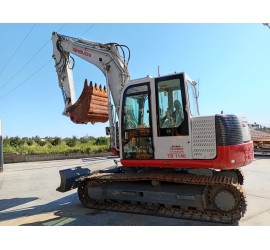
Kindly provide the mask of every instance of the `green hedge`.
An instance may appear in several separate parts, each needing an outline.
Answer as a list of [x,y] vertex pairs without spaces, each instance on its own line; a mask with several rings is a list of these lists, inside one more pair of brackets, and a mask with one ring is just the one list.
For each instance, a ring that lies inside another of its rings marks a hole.
[[110,139],[105,137],[93,138],[95,137],[84,137],[78,138],[74,136],[71,138],[49,137],[41,138],[37,136],[30,138],[25,137],[20,139],[17,135],[16,137],[5,137],[3,141],[4,153],[32,154],[40,154],[63,153],[74,153],[78,152],[83,153],[93,153],[110,152]]

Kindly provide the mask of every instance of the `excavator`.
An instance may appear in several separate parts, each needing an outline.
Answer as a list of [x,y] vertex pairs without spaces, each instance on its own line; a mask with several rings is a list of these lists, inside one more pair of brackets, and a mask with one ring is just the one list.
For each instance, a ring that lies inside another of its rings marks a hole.
[[[247,208],[247,200],[243,186],[244,178],[241,168],[251,163],[254,159],[253,144],[247,124],[241,116],[230,114],[220,114],[205,116],[199,115],[198,96],[198,84],[183,71],[156,77],[149,76],[131,80],[128,65],[130,57],[130,51],[128,47],[114,42],[108,43],[102,43],[68,36],[52,32],[53,53],[59,86],[62,92],[65,106],[63,114],[71,119],[75,124],[81,124],[101,122],[110,124],[106,129],[106,135],[110,135],[110,144],[111,150],[120,160],[115,162],[115,167],[91,173],[90,169],[77,167],[60,171],[61,184],[56,190],[64,192],[77,188],[78,196],[83,206],[94,209],[132,213],[173,218],[197,220],[228,224],[236,224],[244,215]],[[105,75],[106,83],[104,87],[85,80],[81,96],[76,101],[73,73],[74,55],[96,66]]]

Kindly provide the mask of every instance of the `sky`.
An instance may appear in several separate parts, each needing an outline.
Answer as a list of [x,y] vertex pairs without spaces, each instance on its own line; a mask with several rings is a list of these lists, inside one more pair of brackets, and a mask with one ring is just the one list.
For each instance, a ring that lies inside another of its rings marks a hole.
[[[199,109],[201,115],[213,115],[218,114],[222,111],[226,114],[235,114],[244,116],[249,123],[258,123],[266,126],[270,125],[269,107],[270,77],[269,67],[270,51],[269,47],[270,35],[270,29],[256,20],[252,22],[246,21],[238,22],[233,17],[232,22],[224,20],[211,22],[207,19],[188,21],[168,22],[163,19],[158,22],[143,22],[129,21],[119,22],[109,18],[107,22],[103,22],[99,16],[85,23],[79,18],[73,22],[65,18],[61,21],[55,18],[45,21],[41,18],[20,18],[13,20],[8,17],[0,22],[0,50],[1,54],[0,65],[0,116],[3,136],[33,137],[37,135],[41,137],[51,136],[68,137],[95,136],[93,137],[105,136],[105,128],[109,123],[100,123],[83,125],[72,123],[68,117],[62,115],[64,104],[52,57],[52,48],[51,35],[54,30],[61,34],[103,43],[114,42],[128,46],[131,52],[129,67],[131,79],[141,78],[149,75],[156,78],[159,66],[161,76],[175,72],[186,72],[191,78],[199,83]],[[104,85],[106,81],[102,73],[94,66],[74,56],[75,60],[74,76],[77,98],[82,91],[84,79]]]
[[[72,123],[68,117],[62,115],[64,104],[52,57],[52,50],[51,35],[53,31],[70,36],[83,38],[104,43],[113,42],[127,45],[131,52],[129,68],[132,79],[148,76],[157,77],[159,65],[161,75],[184,71],[193,79],[199,82],[199,107],[201,115],[211,115],[218,114],[222,111],[227,114],[237,114],[245,116],[249,123],[270,124],[269,108],[270,78],[269,66],[270,52],[269,48],[270,34],[270,28],[259,23],[157,23],[23,23],[0,23],[0,34],[8,34],[0,39],[1,50],[0,73],[0,118],[2,122],[3,136],[10,136],[31,137],[37,135],[41,137],[50,136],[68,137],[75,136],[105,136],[105,128],[109,123],[101,123],[82,125]],[[102,73],[94,66],[74,56],[75,62],[74,74],[77,99],[81,92],[84,79],[104,85],[106,81]]]

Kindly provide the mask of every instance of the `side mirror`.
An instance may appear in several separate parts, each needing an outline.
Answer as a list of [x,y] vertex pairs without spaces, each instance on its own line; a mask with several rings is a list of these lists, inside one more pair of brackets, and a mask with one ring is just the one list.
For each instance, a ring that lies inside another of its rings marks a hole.
[[111,135],[110,134],[110,128],[108,127],[106,127],[105,130],[107,136]]

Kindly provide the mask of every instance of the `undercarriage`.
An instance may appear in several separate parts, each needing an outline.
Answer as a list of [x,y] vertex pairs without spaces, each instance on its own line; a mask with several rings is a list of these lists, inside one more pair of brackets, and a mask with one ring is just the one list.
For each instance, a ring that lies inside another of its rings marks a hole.
[[[197,220],[220,223],[231,224],[237,223],[244,215],[246,211],[247,203],[245,194],[242,188],[243,176],[239,170],[229,172],[225,174],[220,171],[211,176],[192,174],[185,171],[155,171],[147,169],[134,169],[131,171],[120,167],[113,170],[106,171],[81,178],[78,187],[78,192],[79,198],[83,205],[89,208],[96,209],[131,213],[166,217]],[[232,178],[233,172],[238,176],[238,180]]]

